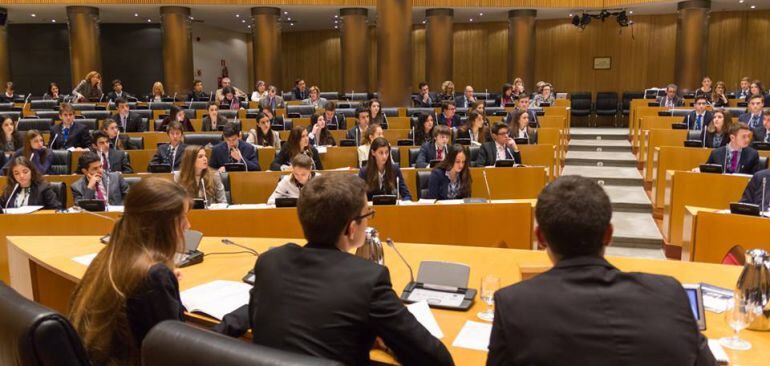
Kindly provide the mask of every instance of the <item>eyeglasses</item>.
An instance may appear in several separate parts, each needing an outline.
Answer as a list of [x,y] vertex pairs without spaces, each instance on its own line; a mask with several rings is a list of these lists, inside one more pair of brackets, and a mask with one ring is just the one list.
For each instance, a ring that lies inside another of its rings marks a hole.
[[353,218],[352,221],[356,221],[359,222],[367,218],[374,219],[376,210],[372,209],[370,211],[363,215],[360,215]]

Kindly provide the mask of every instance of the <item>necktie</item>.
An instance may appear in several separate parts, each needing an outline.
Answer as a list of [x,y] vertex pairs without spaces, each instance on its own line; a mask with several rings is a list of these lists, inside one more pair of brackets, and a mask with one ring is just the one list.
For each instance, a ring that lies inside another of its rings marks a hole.
[[764,140],[765,144],[766,143],[770,142],[770,131],[767,131],[767,129],[765,135]]
[[104,190],[103,185],[101,182],[97,182],[96,185],[96,198],[99,200],[103,200],[104,202],[106,194]]
[[436,158],[439,160],[443,160],[443,149],[439,148],[437,149]]
[[696,120],[696,124],[695,128],[696,130],[700,130],[701,129],[702,119],[703,116],[701,115],[697,115]]
[[124,131],[125,131],[126,127],[127,127],[126,116],[121,116],[121,125]]
[[731,166],[729,172],[730,173],[735,173],[736,171],[739,154],[739,152],[737,151],[732,151],[731,154],[732,154],[731,159]]
[[758,115],[752,115],[749,125],[749,127],[753,129],[754,128],[759,124],[759,120]]
[[66,144],[67,141],[69,136],[70,128],[64,128],[62,134],[63,139],[63,143]]
[[102,153],[102,166],[105,171],[110,171],[109,161],[107,155],[108,154]]

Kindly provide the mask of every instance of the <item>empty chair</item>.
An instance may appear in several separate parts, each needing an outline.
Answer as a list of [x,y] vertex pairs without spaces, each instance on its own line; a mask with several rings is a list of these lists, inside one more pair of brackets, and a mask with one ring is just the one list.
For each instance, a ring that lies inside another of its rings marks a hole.
[[397,147],[399,146],[392,146],[391,149],[391,158],[394,163],[400,166],[401,156],[400,149]]
[[333,91],[331,92],[320,92],[319,96],[322,98],[329,100],[338,100],[339,98],[339,92]]
[[409,161],[409,165],[410,167],[414,167],[416,163],[416,160],[419,154],[420,148],[421,147],[418,147],[414,148],[410,148],[408,151],[409,157],[408,155]]
[[431,171],[417,171],[416,177],[417,195],[417,200],[424,198],[428,196]]
[[90,118],[98,120],[103,120],[107,119],[112,115],[112,111],[102,110],[88,110],[86,111],[81,111],[81,115],[85,118]]
[[492,93],[486,92],[474,92],[473,94],[476,99],[485,100],[492,99],[494,98],[490,98],[490,94]]
[[33,100],[31,101],[30,102],[30,109],[35,111],[40,110],[56,110],[58,107],[58,101],[56,100]]
[[641,92],[623,92],[622,97],[622,116],[628,116],[630,113],[630,106],[631,100],[636,99],[643,99],[645,93]]
[[768,157],[764,156],[760,156],[758,162],[759,169],[767,169],[768,167]]
[[238,110],[220,110],[218,113],[228,119],[232,119],[236,118],[238,114]]
[[197,114],[196,110],[188,109],[183,109],[183,111],[185,115],[186,118],[191,119],[191,120],[196,118],[196,114]]
[[58,200],[61,204],[62,209],[67,209],[67,192],[66,183],[62,182],[50,182],[49,184],[57,195]]
[[139,110],[133,110],[133,109],[130,111],[139,115],[143,118],[147,118],[148,119],[152,118],[153,114],[152,110],[147,109]]
[[129,188],[140,181],[143,178],[139,177],[125,177],[124,175],[124,179]]
[[49,150],[48,152],[52,154],[53,158],[52,164],[50,168],[50,174],[55,175],[67,175],[72,173],[71,160],[71,152],[67,150]]
[[591,93],[589,92],[576,92],[571,95],[571,115],[577,117],[589,117],[591,113],[592,104]]
[[295,100],[294,98],[294,94],[291,92],[284,92],[280,95],[283,97],[284,101],[291,101]]
[[503,107],[485,107],[485,112],[487,116],[505,116],[508,114],[507,113]]
[[315,107],[311,105],[288,105],[286,108],[287,115],[298,115],[302,117],[308,117],[312,116],[315,112]]
[[687,140],[692,141],[698,141],[702,139],[702,134],[701,130],[689,130],[687,133]]
[[388,108],[382,108],[381,110],[383,114],[387,117],[397,117],[399,112],[398,113],[398,108],[390,107]]
[[471,162],[475,161],[478,156],[480,149],[480,147],[478,146],[471,146],[467,149],[469,150],[470,160]]
[[52,119],[40,118],[22,118],[18,120],[17,129],[19,131],[37,130],[42,132],[43,131],[49,131],[53,123]]
[[94,103],[72,103],[72,105],[73,109],[77,111],[92,110],[96,110],[96,104]]
[[596,117],[613,117],[613,126],[617,125],[618,103],[618,94],[615,92],[598,92],[595,107],[595,111]]
[[141,136],[137,137],[129,137],[129,141],[131,145],[136,147],[136,149],[141,150],[145,149],[144,148],[144,137]]
[[189,133],[184,135],[184,140],[185,144],[190,145],[196,145],[205,146],[209,144],[214,145],[222,141],[222,134],[204,133]]

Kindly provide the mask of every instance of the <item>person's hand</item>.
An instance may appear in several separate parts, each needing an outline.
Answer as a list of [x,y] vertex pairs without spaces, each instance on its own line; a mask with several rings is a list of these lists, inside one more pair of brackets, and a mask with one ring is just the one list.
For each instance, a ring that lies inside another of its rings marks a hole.
[[382,350],[388,353],[392,354],[392,352],[387,346],[384,341],[381,337],[376,337],[374,342],[373,349],[377,349]]
[[223,166],[219,168],[218,171],[220,173],[224,173],[226,170],[224,166]]
[[506,142],[507,146],[508,146],[516,151],[518,150],[518,148],[515,141],[512,137],[508,136],[507,143]]
[[230,151],[230,155],[234,160],[239,161],[241,160],[241,155],[239,149],[235,148],[231,148]]
[[93,174],[89,174],[87,175],[88,179],[88,185],[87,187],[92,190],[95,190],[96,184],[100,182],[101,182],[101,175],[97,173]]
[[181,281],[183,277],[183,275],[180,269],[176,268],[173,271],[174,274],[177,279],[177,281]]
[[426,104],[429,100],[429,95],[430,94],[427,93],[423,94],[423,99],[422,97],[423,102],[426,102]]
[[320,122],[314,125],[311,133],[315,136],[318,136],[322,127],[320,126]]

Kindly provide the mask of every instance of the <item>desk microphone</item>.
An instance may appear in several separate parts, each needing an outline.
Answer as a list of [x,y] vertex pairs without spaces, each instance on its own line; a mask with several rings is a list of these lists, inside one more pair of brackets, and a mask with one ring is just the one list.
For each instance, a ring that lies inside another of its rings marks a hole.
[[397,201],[400,201],[400,180],[397,176],[396,178],[396,191]]
[[176,99],[177,93],[175,92],[172,98],[172,102],[176,102]]
[[410,283],[414,283],[415,280],[414,277],[412,268],[398,250],[394,244],[394,243],[391,238],[387,238],[386,241],[387,245],[393,249],[395,251],[402,261],[407,267],[409,271],[410,277]]
[[214,91],[210,91],[209,102],[211,102],[213,97],[214,97]]
[[[703,138],[703,145],[704,149],[706,147],[707,133],[708,133],[707,128],[706,129],[704,125],[704,129],[702,130]],[[716,134],[716,129],[715,132]]]
[[762,193],[761,202],[760,211],[764,211],[765,209],[765,196],[766,182],[767,178],[765,177],[763,177],[762,184]]
[[175,164],[175,159],[176,155],[174,151],[174,147],[173,146],[169,144],[169,154],[171,154],[171,170],[173,173]]
[[206,207],[208,206],[208,202],[207,198],[205,182],[203,178],[204,177],[201,177],[200,182],[202,189],[203,193],[204,207]]
[[259,252],[253,249],[240,244],[234,242],[226,238],[225,238],[221,240],[222,243],[226,245],[231,245],[236,246],[245,250],[251,253],[255,256],[260,256]]
[[487,177],[486,171],[485,168],[482,172],[488,196],[488,202],[490,202],[492,201],[491,192]]
[[20,186],[17,182],[13,189],[6,202],[4,208],[7,209],[11,199],[19,187]]

